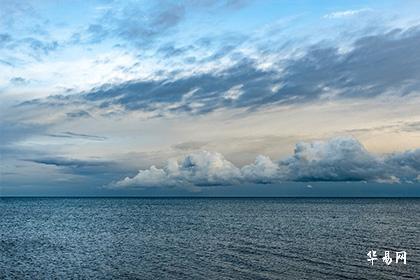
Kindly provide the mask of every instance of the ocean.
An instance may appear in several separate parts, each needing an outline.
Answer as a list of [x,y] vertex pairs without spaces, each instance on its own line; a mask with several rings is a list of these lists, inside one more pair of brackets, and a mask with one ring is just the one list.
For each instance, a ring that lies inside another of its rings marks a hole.
[[[0,279],[398,279],[420,279],[420,199],[366,199],[310,198],[0,198]],[[406,263],[395,263],[395,253],[406,251]],[[382,259],[387,250],[392,261],[388,266]],[[376,260],[371,263],[367,254],[371,251],[376,251]]]

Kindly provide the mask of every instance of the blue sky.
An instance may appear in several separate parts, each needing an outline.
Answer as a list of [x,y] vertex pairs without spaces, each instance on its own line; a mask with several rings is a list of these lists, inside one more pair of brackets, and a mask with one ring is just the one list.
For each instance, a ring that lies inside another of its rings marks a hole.
[[416,1],[249,1],[234,0],[216,1],[6,1],[0,1],[0,149],[1,195],[84,195],[88,194],[125,195],[247,195],[340,195],[419,195],[420,169],[420,50],[420,3]]

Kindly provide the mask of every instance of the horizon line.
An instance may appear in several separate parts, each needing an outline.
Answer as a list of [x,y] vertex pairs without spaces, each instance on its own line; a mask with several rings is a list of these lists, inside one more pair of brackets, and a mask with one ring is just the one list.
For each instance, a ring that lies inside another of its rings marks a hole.
[[117,198],[152,199],[188,199],[192,198],[205,199],[211,198],[216,199],[223,199],[227,198],[229,199],[240,198],[251,199],[255,198],[264,199],[311,199],[309,198],[318,199],[420,199],[420,195],[418,196],[172,196],[157,196],[140,196],[114,195],[110,196],[104,195],[44,195],[8,195],[4,196],[0,195],[0,199],[7,198]]

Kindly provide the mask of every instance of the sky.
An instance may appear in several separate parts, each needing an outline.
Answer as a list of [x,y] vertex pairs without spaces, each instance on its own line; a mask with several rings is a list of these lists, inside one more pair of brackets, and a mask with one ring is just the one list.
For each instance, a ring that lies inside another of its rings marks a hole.
[[420,19],[420,1],[254,1],[250,0],[120,1],[18,1],[0,0],[0,195],[91,195],[274,196],[420,196]]

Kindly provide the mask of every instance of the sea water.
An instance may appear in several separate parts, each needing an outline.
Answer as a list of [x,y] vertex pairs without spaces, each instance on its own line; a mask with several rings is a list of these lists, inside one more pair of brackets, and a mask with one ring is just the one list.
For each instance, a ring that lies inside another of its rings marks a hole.
[[[180,279],[394,279],[399,278],[420,279],[420,199],[383,199],[225,198],[0,198],[0,279],[7,279]],[[395,263],[396,251],[406,251],[407,264]],[[389,251],[393,261],[388,265],[382,261],[385,251]],[[367,254],[374,249],[377,258],[372,265]]]

